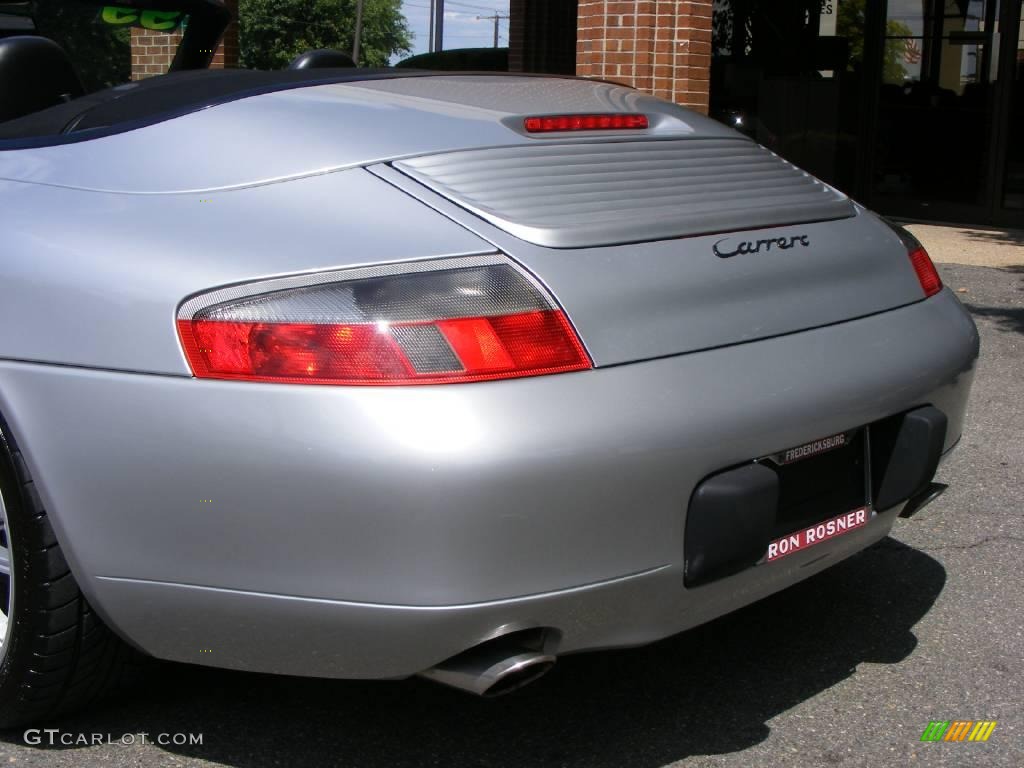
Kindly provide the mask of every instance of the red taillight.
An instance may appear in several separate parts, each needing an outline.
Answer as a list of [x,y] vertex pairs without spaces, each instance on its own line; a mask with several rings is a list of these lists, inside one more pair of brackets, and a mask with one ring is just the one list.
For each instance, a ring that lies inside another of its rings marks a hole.
[[575,371],[590,368],[589,358],[565,315],[539,288],[505,262],[463,268],[426,270],[413,274],[380,275],[379,268],[371,278],[330,280],[287,288],[272,280],[247,290],[228,289],[189,301],[179,314],[178,328],[185,354],[195,377],[270,382],[349,385],[396,385],[471,382]]
[[909,251],[909,257],[926,297],[929,297],[939,292],[943,287],[941,279],[935,267],[926,250],[922,247],[916,247]]
[[564,115],[529,117],[524,120],[525,130],[530,133],[565,131],[613,130],[645,129],[649,128],[649,121],[646,115],[640,114],[591,114],[589,115]]

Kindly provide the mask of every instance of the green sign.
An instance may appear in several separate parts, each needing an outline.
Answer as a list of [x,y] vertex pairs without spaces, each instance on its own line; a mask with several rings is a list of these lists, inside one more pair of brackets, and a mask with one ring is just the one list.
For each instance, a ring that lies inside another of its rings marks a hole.
[[116,6],[105,6],[101,12],[101,19],[104,23],[114,26],[125,27],[130,26],[139,27],[154,31],[167,32],[172,32],[182,25],[186,17],[186,13],[179,11],[165,11],[145,10]]

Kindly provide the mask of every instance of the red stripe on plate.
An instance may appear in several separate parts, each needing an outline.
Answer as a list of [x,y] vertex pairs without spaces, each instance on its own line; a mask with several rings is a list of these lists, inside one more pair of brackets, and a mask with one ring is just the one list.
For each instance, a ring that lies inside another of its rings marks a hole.
[[832,518],[772,541],[768,546],[766,561],[770,562],[839,536],[866,525],[870,517],[868,507],[862,507]]

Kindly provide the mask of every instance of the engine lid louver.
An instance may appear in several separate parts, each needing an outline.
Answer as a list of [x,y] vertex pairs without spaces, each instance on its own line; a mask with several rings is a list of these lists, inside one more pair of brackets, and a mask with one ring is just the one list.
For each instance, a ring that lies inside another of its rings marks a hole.
[[687,139],[554,144],[462,151],[414,158],[394,163],[395,168],[523,241],[554,248],[571,248],[618,244],[851,217],[856,212],[851,200],[761,146],[743,139]]

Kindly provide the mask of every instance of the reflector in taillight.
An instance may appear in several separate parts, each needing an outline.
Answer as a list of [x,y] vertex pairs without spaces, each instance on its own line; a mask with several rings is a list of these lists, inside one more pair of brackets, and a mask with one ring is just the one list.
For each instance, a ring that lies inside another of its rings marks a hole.
[[924,247],[919,245],[909,250],[909,257],[926,297],[930,297],[942,290],[943,285],[940,277],[933,263]]
[[565,314],[542,288],[500,255],[420,262],[293,277],[244,285],[203,294],[186,302],[178,312],[178,329],[188,361],[196,377],[271,382],[352,385],[396,385],[470,382],[582,370],[590,367],[590,360]]
[[560,115],[529,117],[525,118],[524,123],[525,130],[530,133],[537,133],[563,131],[624,130],[647,129],[650,122],[645,114],[574,114],[572,115]]

